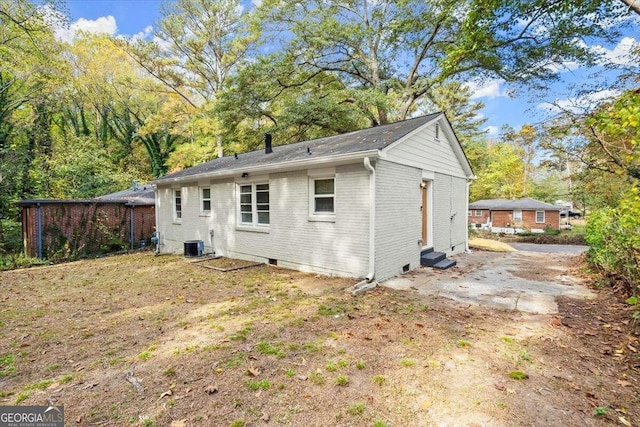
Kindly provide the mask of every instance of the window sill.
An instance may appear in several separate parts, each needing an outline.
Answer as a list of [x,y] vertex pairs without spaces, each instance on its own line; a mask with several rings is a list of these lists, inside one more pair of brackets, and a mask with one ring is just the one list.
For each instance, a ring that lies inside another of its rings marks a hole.
[[335,223],[335,214],[331,214],[333,215],[309,215],[308,220],[310,222],[328,222]]
[[201,217],[210,217],[211,215],[211,213],[209,212],[202,212],[198,215]]
[[173,221],[172,219],[172,224],[177,225],[181,225],[182,223],[182,221],[180,220],[174,219]]
[[267,225],[258,225],[254,226],[250,225],[236,225],[235,230],[238,231],[243,231],[261,233],[269,233],[269,226]]

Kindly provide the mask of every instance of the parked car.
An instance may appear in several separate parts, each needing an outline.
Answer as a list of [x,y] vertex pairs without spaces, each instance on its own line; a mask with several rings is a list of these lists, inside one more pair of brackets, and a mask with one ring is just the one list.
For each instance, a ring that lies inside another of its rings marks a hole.
[[571,219],[578,219],[582,217],[581,213],[572,211],[561,211],[560,216],[561,218],[565,218],[567,217]]

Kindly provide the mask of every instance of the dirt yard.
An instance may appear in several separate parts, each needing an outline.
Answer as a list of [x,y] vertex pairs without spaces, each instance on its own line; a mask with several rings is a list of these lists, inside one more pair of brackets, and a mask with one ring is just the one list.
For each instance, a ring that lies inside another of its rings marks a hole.
[[[558,315],[525,314],[513,311],[499,311],[412,292],[379,288],[358,298],[345,291],[354,281],[305,274],[266,266],[232,269],[243,264],[224,262],[193,263],[180,257],[143,253],[0,273],[0,405],[44,405],[53,403],[64,406],[67,426],[246,426],[279,425],[306,426],[571,426],[640,425],[640,367],[638,327],[632,320],[633,309],[608,290],[598,290],[596,300],[558,299]],[[581,277],[580,266],[573,257],[570,274]]]

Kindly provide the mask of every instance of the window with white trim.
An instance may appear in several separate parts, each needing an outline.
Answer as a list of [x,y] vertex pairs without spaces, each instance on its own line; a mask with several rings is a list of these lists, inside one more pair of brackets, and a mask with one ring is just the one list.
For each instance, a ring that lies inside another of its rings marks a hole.
[[174,201],[174,220],[176,221],[180,221],[182,217],[182,203],[181,190],[177,189],[173,191]]
[[253,226],[258,225],[265,226],[270,224],[270,210],[269,187],[269,183],[252,183],[250,184],[242,184],[238,185],[238,194],[239,216],[238,221],[240,225],[248,225]]
[[545,223],[545,211],[536,211],[536,223]]
[[211,213],[211,187],[200,187],[200,213],[206,215]]
[[516,221],[521,221],[522,219],[522,210],[514,210],[513,213],[513,220]]
[[312,178],[312,188],[313,192],[312,209],[312,214],[319,215],[335,214],[335,178],[331,177],[332,178]]
[[435,139],[438,140],[440,136],[440,128],[439,123],[436,123],[435,126]]
[[475,216],[477,217],[481,217],[483,213],[482,214],[482,210],[475,210]]

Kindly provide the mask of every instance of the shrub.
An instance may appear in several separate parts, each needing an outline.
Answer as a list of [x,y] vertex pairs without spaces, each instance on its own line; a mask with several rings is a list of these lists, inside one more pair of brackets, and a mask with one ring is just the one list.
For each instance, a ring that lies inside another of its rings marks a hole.
[[588,255],[589,262],[605,277],[611,281],[621,283],[625,292],[635,295],[639,293],[638,284],[640,280],[640,193],[637,187],[633,188],[624,194],[616,208],[606,208],[593,212],[586,229],[585,239],[590,248]]

